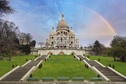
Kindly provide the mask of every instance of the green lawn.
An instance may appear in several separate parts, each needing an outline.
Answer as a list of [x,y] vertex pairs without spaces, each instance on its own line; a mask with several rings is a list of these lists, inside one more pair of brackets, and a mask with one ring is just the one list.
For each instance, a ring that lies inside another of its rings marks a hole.
[[112,57],[108,57],[96,56],[90,56],[89,60],[90,59],[93,60],[97,60],[97,62],[99,57],[100,59],[100,61],[103,65],[108,66],[110,64],[115,66],[115,70],[116,70],[121,73],[125,75],[126,77],[126,63],[122,62],[113,61],[113,58]]
[[[38,78],[47,77],[54,77],[56,79],[58,77],[70,77],[70,79],[73,77],[83,77],[87,80],[91,79],[89,78],[91,77],[95,77],[97,76],[94,71],[90,70],[92,69],[87,69],[83,66],[85,65],[83,61],[74,60],[74,56],[70,55],[52,55],[51,58],[48,59],[52,59],[54,60],[50,61],[49,60],[42,63],[43,67],[40,69],[35,70],[35,72],[31,75],[34,77],[40,77]],[[61,59],[60,61],[56,61],[56,59]],[[71,60],[67,60],[67,61],[63,59],[69,59]]]
[[31,60],[35,59],[35,55],[26,55],[24,56],[14,56],[12,57],[12,61],[7,61],[6,59],[2,60],[0,60],[0,77],[5,74],[12,69],[13,69],[12,67],[13,63],[15,65],[22,65],[27,62],[24,60],[29,59],[27,60],[33,59]]

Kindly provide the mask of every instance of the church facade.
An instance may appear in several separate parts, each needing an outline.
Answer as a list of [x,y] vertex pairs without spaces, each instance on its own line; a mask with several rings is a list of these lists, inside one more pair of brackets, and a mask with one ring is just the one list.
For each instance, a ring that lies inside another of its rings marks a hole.
[[55,33],[54,27],[52,27],[52,31],[50,33],[49,37],[46,41],[46,47],[49,48],[65,48],[70,49],[71,48],[75,49],[79,48],[79,39],[76,39],[75,34],[72,28],[72,27],[71,25],[71,30],[69,27],[67,23],[64,18],[64,14],[62,14],[62,18],[58,23],[57,28]]
[[73,30],[71,26],[71,28],[69,27],[67,22],[66,22],[64,18],[64,14],[62,14],[62,18],[58,23],[57,28],[56,26],[56,30],[55,32],[54,27],[52,27],[52,31],[50,33],[49,37],[46,41],[46,43],[45,47],[37,49],[38,50],[33,49],[35,50],[32,50],[31,54],[46,55],[53,55],[51,54],[56,55],[82,55],[86,54],[86,53],[85,49],[80,48],[79,45],[79,39],[77,39]]

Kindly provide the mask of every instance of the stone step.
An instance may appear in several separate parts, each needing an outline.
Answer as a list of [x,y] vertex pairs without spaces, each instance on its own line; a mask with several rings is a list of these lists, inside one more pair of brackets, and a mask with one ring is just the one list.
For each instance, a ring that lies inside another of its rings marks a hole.
[[119,76],[106,76],[110,79],[112,80],[110,81],[121,82],[126,82],[126,79],[123,78]]
[[[117,82],[126,82],[126,79],[117,74],[108,68],[106,67],[102,67],[101,65],[94,61],[90,61],[85,58],[83,59],[91,65],[91,66],[95,66],[95,68],[96,68],[108,78],[112,81]],[[80,58],[82,58],[82,56],[77,56]]]
[[29,71],[32,67],[37,65],[41,60],[44,60],[47,55],[45,55],[39,58],[37,59],[39,60],[33,61],[32,61],[27,64],[23,67],[20,67],[16,70],[3,79],[2,81],[18,81]]

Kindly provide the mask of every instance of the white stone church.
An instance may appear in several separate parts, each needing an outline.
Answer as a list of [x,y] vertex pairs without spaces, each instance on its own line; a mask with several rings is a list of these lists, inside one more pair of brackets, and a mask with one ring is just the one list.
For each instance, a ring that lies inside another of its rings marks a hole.
[[62,14],[62,18],[58,23],[57,28],[55,33],[54,28],[53,26],[52,29],[52,30],[49,36],[49,40],[48,38],[46,42],[46,47],[51,48],[67,48],[67,49],[71,48],[75,48],[75,49],[79,48],[79,40],[75,38],[75,34],[73,30],[72,29],[72,25],[70,30],[69,27],[67,23],[64,18],[64,14]]
[[72,54],[77,55],[81,55],[86,54],[86,50],[79,47],[79,39],[77,39],[75,38],[75,34],[72,28],[72,27],[71,25],[71,30],[69,27],[67,23],[64,18],[64,14],[62,14],[62,18],[58,23],[56,30],[56,33],[53,26],[52,28],[52,32],[51,30],[49,37],[46,41],[46,43],[45,47],[40,49],[34,50],[32,50],[31,54],[45,55],[49,54],[58,55],[60,54],[61,55],[65,54],[63,55],[72,55],[70,54],[74,55]]

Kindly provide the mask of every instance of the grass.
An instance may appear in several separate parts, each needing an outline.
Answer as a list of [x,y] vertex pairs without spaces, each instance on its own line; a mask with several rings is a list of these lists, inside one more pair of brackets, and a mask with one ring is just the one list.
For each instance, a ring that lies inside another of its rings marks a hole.
[[29,59],[27,60],[33,59],[31,60],[35,59],[35,55],[26,55],[24,56],[14,56],[12,57],[12,61],[7,61],[6,59],[2,60],[0,60],[0,77],[5,74],[12,69],[13,69],[12,66],[13,65],[18,65],[19,66],[24,64],[25,63],[27,62],[24,60]]
[[93,60],[97,60],[97,62],[99,57],[100,59],[100,61],[103,65],[108,66],[110,65],[108,64],[114,65],[115,66],[115,70],[116,70],[126,76],[126,63],[117,61],[113,61],[113,57],[109,57],[95,56],[90,56],[90,58],[88,59]]
[[[44,66],[40,69],[35,70],[35,72],[31,75],[34,77],[40,77],[38,78],[47,77],[54,77],[56,79],[58,77],[70,77],[68,78],[72,79],[72,77],[83,77],[87,80],[90,80],[90,77],[96,77],[97,75],[90,69],[85,68],[84,66],[85,66],[84,62],[76,60],[74,60],[74,56],[70,55],[52,55],[50,59],[54,59],[52,61],[48,61],[50,60],[43,62],[42,66],[43,65]],[[58,61],[56,59],[62,59]],[[65,59],[71,59],[69,60],[63,60]]]

